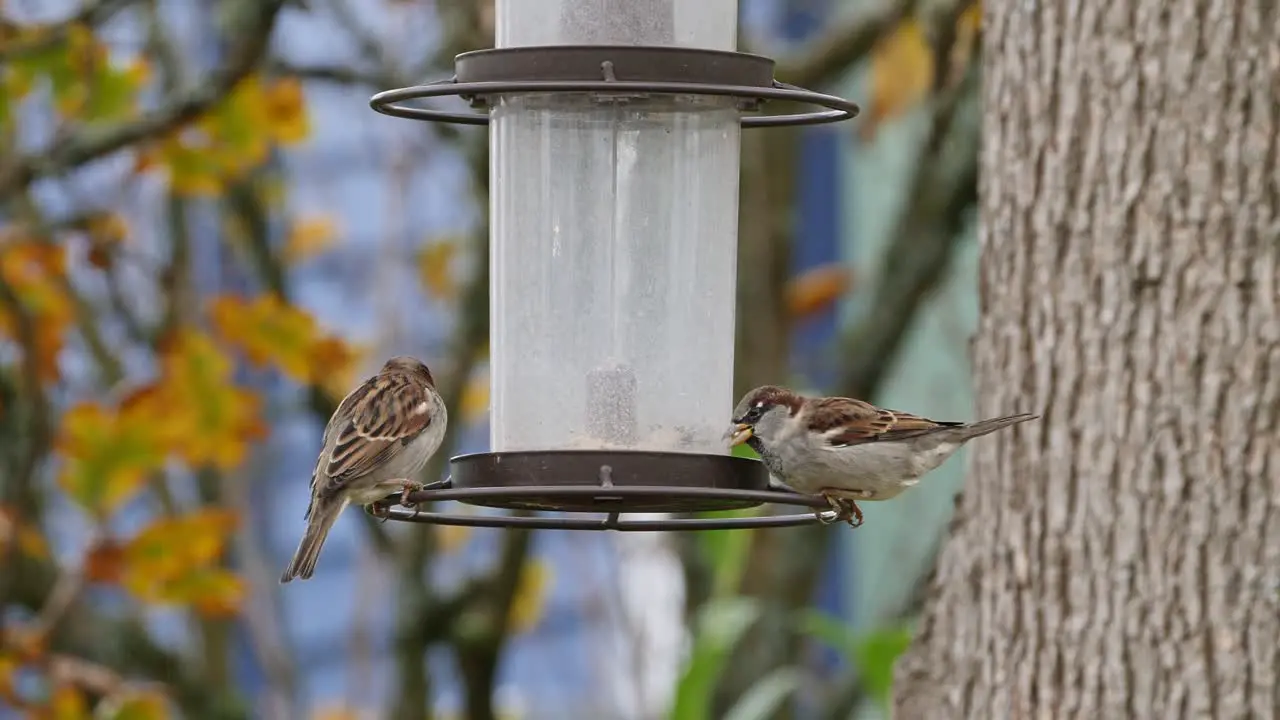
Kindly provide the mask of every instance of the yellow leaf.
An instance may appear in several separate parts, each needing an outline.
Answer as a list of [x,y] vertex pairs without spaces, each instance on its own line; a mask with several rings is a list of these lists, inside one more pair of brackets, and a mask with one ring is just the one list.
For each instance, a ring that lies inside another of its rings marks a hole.
[[437,545],[440,552],[446,554],[453,552],[461,548],[472,535],[472,528],[463,526],[437,525],[434,529]]
[[56,688],[53,692],[48,705],[37,717],[53,720],[88,720],[92,717],[89,712],[88,704],[82,693],[74,687],[68,685],[64,685]]
[[97,517],[106,517],[141,490],[151,473],[161,468],[165,457],[161,434],[156,426],[148,420],[129,413],[117,412],[92,403],[84,403],[71,407],[63,416],[58,448],[65,458],[58,477],[59,486],[86,511]]
[[274,294],[265,294],[250,301],[234,296],[224,296],[213,299],[210,306],[211,319],[222,339],[242,351],[251,362],[260,366],[270,363],[292,378],[302,382],[327,384],[336,375],[344,377],[353,369],[358,353],[338,339],[324,334],[310,315],[299,308],[285,302]]
[[[926,97],[934,86],[935,59],[934,52],[918,19],[909,16],[877,44],[871,55],[871,98],[866,119],[859,124],[864,139],[870,139],[883,122],[903,114]],[[981,23],[981,3],[973,2],[957,18],[956,35],[950,50],[949,75],[942,83],[942,87],[951,87],[962,77],[972,54],[974,37]]]
[[883,122],[904,112],[925,97],[932,86],[934,61],[931,48],[917,19],[909,16],[875,46],[871,58],[871,95],[867,117],[860,124],[865,137],[869,139]]
[[832,263],[810,269],[791,279],[786,286],[786,295],[788,311],[793,319],[802,319],[823,311],[833,306],[837,300],[848,292],[852,285],[852,273],[847,267],[837,263]]
[[473,421],[489,410],[489,380],[488,373],[475,373],[468,380],[463,390],[460,403],[461,415],[464,420]]
[[418,253],[418,268],[421,282],[431,297],[442,300],[452,299],[457,294],[457,286],[453,273],[453,262],[458,253],[459,242],[454,239],[443,239],[428,244]]
[[529,560],[524,564],[512,602],[507,622],[511,632],[518,634],[532,629],[540,621],[545,605],[545,600],[552,573],[550,566],[544,561],[535,558]]
[[244,594],[243,582],[236,576],[218,566],[231,534],[238,525],[237,517],[231,511],[217,508],[204,508],[186,515],[157,520],[125,544],[123,555],[122,585],[132,594],[144,602],[190,606],[206,616],[224,616],[237,610]]
[[283,252],[285,262],[294,263],[304,261],[324,252],[334,243],[337,235],[336,224],[331,216],[316,216],[299,220],[293,224],[287,236]]
[[232,363],[205,334],[184,329],[162,347],[162,375],[155,392],[140,402],[140,412],[151,414],[156,423],[162,423],[171,446],[183,459],[194,466],[209,465],[226,470],[236,467],[243,461],[249,442],[263,437],[267,430],[259,418],[260,402],[256,394],[231,384]]
[[304,92],[301,81],[296,78],[290,77],[276,80],[266,87],[263,99],[264,110],[272,137],[278,144],[291,144],[299,142],[307,137],[310,129]]
[[104,720],[167,720],[171,715],[169,704],[165,696],[158,692],[127,689],[101,700],[95,709],[95,717]]

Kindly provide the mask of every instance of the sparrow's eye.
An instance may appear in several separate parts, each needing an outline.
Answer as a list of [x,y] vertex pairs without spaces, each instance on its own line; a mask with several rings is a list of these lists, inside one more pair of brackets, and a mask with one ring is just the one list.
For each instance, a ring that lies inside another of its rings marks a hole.
[[763,413],[763,406],[754,406],[743,416],[743,421],[747,423],[752,423],[758,421],[761,417]]

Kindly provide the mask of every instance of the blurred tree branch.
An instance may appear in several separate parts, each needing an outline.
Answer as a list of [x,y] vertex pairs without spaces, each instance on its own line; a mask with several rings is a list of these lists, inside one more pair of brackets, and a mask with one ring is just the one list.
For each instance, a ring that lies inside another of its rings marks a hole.
[[[81,5],[79,9],[63,20],[41,26],[33,38],[18,41],[7,40],[0,44],[0,64],[8,63],[19,57],[43,51],[63,41],[73,27],[82,26],[96,28],[109,20],[120,11],[139,0],[90,0]],[[6,21],[0,16],[0,40],[7,35]]]
[[237,83],[255,69],[264,55],[278,12],[285,0],[225,0],[229,21],[226,36],[232,41],[225,62],[202,79],[181,90],[169,93],[156,108],[138,118],[113,124],[104,128],[86,127],[59,139],[51,145],[30,153],[9,158],[0,164],[0,198],[4,198],[40,179],[56,175],[139,142],[162,135],[195,118],[212,107],[229,93]]
[[[884,254],[875,289],[868,295],[875,298],[875,308],[846,333],[843,344],[846,363],[836,394],[873,399],[924,300],[943,278],[977,196],[977,152],[980,129],[975,112],[963,122],[955,122],[959,106],[976,103],[980,73],[979,63],[971,63],[962,83],[932,99],[929,131],[906,190],[907,199]],[[785,619],[810,602],[833,537],[830,527],[806,527],[758,532],[753,540],[751,566],[758,569],[745,577],[742,592],[762,598],[768,611],[749,640],[751,646],[722,686],[722,704],[740,696],[784,658],[796,658],[802,643]],[[743,386],[778,381],[774,378],[750,378]],[[845,689],[843,695],[857,694],[854,690]],[[949,52],[949,48],[935,48],[935,52]]]

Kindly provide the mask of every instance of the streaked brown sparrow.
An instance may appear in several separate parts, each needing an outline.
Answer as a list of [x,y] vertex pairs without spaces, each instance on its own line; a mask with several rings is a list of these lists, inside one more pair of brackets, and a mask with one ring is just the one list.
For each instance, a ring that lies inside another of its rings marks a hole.
[[843,519],[856,528],[863,523],[862,513],[855,501],[891,499],[918,482],[921,476],[939,466],[968,440],[1038,417],[1031,414],[1019,414],[970,423],[940,422],[902,412],[884,409],[860,400],[840,397],[808,398],[778,386],[761,386],[747,393],[735,408],[730,429],[725,436],[731,447],[745,442],[756,451],[775,478],[799,493],[822,496],[836,512],[833,520],[814,510],[820,521],[827,523]]
[[423,487],[412,479],[441,445],[447,424],[447,411],[427,366],[414,357],[398,356],[388,360],[381,370],[345,397],[325,427],[321,451],[311,480],[311,499],[307,510],[305,534],[279,582],[286,583],[295,577],[310,579],[323,544],[334,522],[348,504],[368,505],[384,499],[398,490],[403,490],[403,504],[409,492]]

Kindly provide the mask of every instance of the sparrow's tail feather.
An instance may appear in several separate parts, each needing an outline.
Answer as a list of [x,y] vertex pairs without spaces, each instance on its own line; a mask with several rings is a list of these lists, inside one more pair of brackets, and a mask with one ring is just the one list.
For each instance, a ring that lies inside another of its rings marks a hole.
[[955,430],[963,441],[982,436],[1012,425],[1038,418],[1040,416],[1033,414],[1018,414],[979,421],[957,427]]
[[322,547],[332,526],[348,503],[346,499],[333,498],[316,501],[312,508],[303,537],[290,563],[280,578],[281,584],[289,582],[295,577],[306,579],[312,577]]

